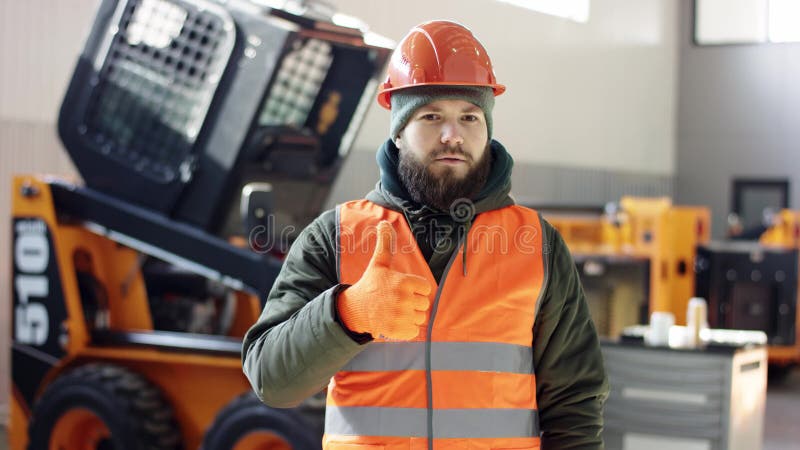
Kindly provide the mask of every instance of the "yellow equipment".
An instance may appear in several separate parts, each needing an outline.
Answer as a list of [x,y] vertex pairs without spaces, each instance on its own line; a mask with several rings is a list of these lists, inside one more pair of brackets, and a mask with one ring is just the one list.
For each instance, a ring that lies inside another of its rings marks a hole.
[[[626,267],[617,272],[613,290],[624,293],[617,295],[611,294],[603,301],[594,301],[590,292],[589,299],[595,321],[602,335],[617,336],[625,326],[647,322],[650,311],[672,311],[678,324],[684,324],[688,301],[694,294],[694,257],[697,245],[708,242],[710,238],[710,211],[703,207],[674,206],[669,198],[650,198],[622,197],[618,209],[599,215],[580,215],[557,213],[545,214],[546,219],[561,233],[572,252],[575,259],[583,267],[585,284],[592,273],[605,274],[615,266]],[[631,270],[641,263],[649,267],[643,270],[646,280],[641,286]]]
[[[800,211],[782,210],[757,243],[735,242],[710,243],[710,211],[704,207],[674,206],[668,198],[644,198],[622,197],[618,208],[601,215],[551,213],[544,216],[561,232],[582,272],[584,284],[595,324],[602,335],[616,338],[626,326],[647,322],[651,311],[666,311],[674,314],[677,325],[685,325],[688,300],[695,295],[709,296],[709,324],[714,328],[730,327],[765,331],[771,339],[768,348],[771,376],[778,377],[800,361],[800,310],[794,297],[789,301],[784,298],[790,292],[769,283],[783,284],[800,278],[800,274],[780,276],[788,270],[796,273],[800,267],[797,254],[800,249]],[[774,281],[757,278],[773,272],[778,275]],[[793,317],[784,317],[787,310]],[[733,269],[737,273],[724,273]]]

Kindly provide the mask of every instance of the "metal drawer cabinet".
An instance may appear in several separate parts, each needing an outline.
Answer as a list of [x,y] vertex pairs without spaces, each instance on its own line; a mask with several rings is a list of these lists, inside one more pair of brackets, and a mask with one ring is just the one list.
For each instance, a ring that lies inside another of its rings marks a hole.
[[740,347],[718,346],[703,350],[685,350],[646,347],[639,344],[604,342],[602,346],[611,389],[604,413],[605,423],[604,437],[606,449],[647,450],[677,449],[684,450],[759,450],[762,446],[763,422],[766,393],[766,349],[762,347],[744,348]]

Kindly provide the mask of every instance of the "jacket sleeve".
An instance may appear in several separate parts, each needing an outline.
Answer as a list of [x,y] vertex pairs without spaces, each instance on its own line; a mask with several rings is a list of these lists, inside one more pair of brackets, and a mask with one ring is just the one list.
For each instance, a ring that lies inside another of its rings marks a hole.
[[545,257],[549,263],[549,276],[534,325],[534,364],[537,386],[537,397],[542,435],[542,450],[593,449],[603,449],[602,435],[603,423],[602,409],[609,390],[598,338],[572,256],[562,238],[552,226],[543,221],[547,244],[544,248]]
[[306,228],[292,245],[278,277],[271,290],[259,320],[248,330],[243,343],[242,357],[244,371],[258,397],[265,403],[274,407],[292,407],[322,389],[336,372],[364,348],[347,333],[336,319],[335,298],[343,286],[338,284],[336,261],[336,219],[334,211],[327,211]]

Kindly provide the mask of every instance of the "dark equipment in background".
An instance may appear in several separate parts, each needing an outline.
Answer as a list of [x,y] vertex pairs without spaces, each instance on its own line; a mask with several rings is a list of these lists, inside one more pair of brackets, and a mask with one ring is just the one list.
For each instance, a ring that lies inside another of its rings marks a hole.
[[695,270],[697,295],[708,299],[708,319],[710,328],[757,330],[767,333],[769,345],[791,346],[795,344],[795,323],[797,299],[798,250],[772,248],[741,242],[721,242],[698,247]]
[[[62,105],[59,123],[59,134],[87,186],[217,234],[232,234],[240,232],[230,222],[237,222],[236,200],[247,181],[269,181],[274,186],[277,225],[303,228],[319,211],[372,98],[372,84],[388,57],[386,45],[370,45],[367,41],[386,42],[372,34],[244,1],[217,2],[172,0],[142,0],[125,2],[103,1]],[[281,195],[285,187],[293,193],[290,200]],[[297,195],[311,196],[306,201],[296,202]]]

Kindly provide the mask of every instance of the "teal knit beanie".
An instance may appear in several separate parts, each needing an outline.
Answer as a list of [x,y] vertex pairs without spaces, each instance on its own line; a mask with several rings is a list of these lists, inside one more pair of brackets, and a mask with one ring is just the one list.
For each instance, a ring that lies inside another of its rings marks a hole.
[[493,90],[489,87],[475,86],[428,85],[405,88],[391,93],[391,110],[390,137],[393,141],[405,126],[410,118],[417,109],[427,104],[444,99],[455,99],[467,101],[481,108],[485,117],[489,141],[492,137],[492,111],[495,101]]

